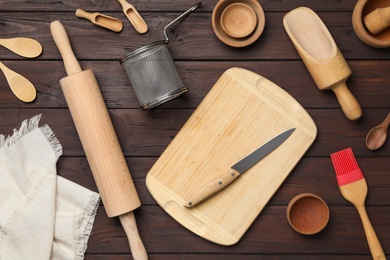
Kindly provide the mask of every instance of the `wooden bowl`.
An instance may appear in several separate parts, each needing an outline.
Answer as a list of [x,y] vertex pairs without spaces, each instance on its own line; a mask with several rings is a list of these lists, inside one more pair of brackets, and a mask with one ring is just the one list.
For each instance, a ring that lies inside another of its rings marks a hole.
[[288,221],[292,228],[298,232],[305,235],[312,235],[317,233],[324,229],[328,222],[330,214],[327,204],[318,196],[314,194],[310,193],[303,193],[296,196],[292,199],[288,205],[286,212]]
[[234,3],[229,5],[223,10],[220,21],[223,30],[230,36],[234,38],[241,38],[245,37],[249,35],[253,32],[256,27],[257,23],[257,18],[256,14],[252,8],[246,4],[242,3]]
[[[265,17],[264,12],[260,4],[255,0],[220,0],[214,8],[212,15],[212,25],[214,32],[219,39],[226,44],[233,47],[244,47],[249,45],[256,41],[259,38],[263,31],[265,26]],[[241,23],[242,26],[236,26]],[[244,18],[242,15],[246,14]]]
[[355,32],[360,39],[361,40],[368,45],[378,48],[385,48],[390,47],[390,28],[387,28],[375,35],[368,31],[364,25],[363,18],[368,14],[378,8],[385,7],[389,6],[389,0],[359,0],[355,6],[353,13],[352,20],[353,27]]

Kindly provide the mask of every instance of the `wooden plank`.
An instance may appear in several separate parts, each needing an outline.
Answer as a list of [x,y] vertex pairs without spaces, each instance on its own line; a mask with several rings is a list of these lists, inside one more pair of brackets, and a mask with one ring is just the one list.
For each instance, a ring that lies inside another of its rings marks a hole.
[[[320,196],[330,205],[345,206],[351,205],[341,197],[336,181],[336,176],[331,162],[330,157],[304,157],[297,165],[268,204],[274,206],[287,205],[291,198],[299,193],[308,192],[314,193]],[[368,196],[366,202],[368,206],[387,206],[389,201],[388,190],[390,189],[390,185],[387,181],[390,170],[390,165],[385,163],[389,159],[386,157],[377,157],[373,155],[369,157],[357,157],[358,163],[362,170],[368,184],[369,190]],[[79,184],[92,190],[97,191],[96,185],[94,181],[86,159],[85,157],[67,157],[61,156],[57,164],[58,174],[63,177]],[[156,157],[127,157],[127,163],[131,172],[138,194],[142,201],[142,205],[156,206],[157,204],[150,194],[145,185],[145,178],[150,169],[158,158]]]
[[[211,260],[238,260],[236,259],[245,260],[284,260],[282,259],[290,260],[310,260],[314,258],[318,260],[345,260],[347,255],[337,254],[312,254],[308,255],[300,254],[289,254],[287,255],[275,253],[276,254],[213,254],[211,253],[207,254],[201,253],[197,254],[193,253],[187,254],[150,254],[149,257],[150,260],[192,260],[196,259]],[[94,259],[99,260],[113,259],[118,260],[125,260],[132,259],[130,255],[124,254],[119,255],[111,254],[86,254],[86,260]],[[358,260],[363,260],[368,259],[371,255],[348,255],[352,258]]]
[[[234,255],[239,254],[282,254],[286,255],[295,254],[303,254],[309,256],[320,254],[333,254],[354,255],[358,254],[369,255],[369,251],[361,222],[357,213],[353,206],[348,207],[330,206],[331,219],[326,228],[320,233],[314,236],[304,236],[295,232],[289,225],[285,216],[286,205],[281,206],[268,206],[256,220],[252,226],[239,243],[233,246],[227,247],[217,245],[202,239],[184,228],[170,217],[159,207],[144,206],[135,211],[140,234],[143,239],[146,248],[150,254],[168,254],[173,251],[177,254],[208,254],[213,253]],[[108,252],[118,254],[129,254],[129,247],[124,233],[120,226],[119,220],[107,218],[103,209],[100,206],[87,250],[87,254],[102,254]],[[390,212],[390,207],[374,206],[367,209],[373,225],[382,244],[385,252],[390,252],[390,220],[387,216]]]
[[[233,67],[241,67],[252,71],[270,80],[290,93],[303,106],[308,109],[313,108],[332,108],[339,109],[340,105],[332,91],[320,91],[309,74],[302,61],[232,61],[228,62],[216,61],[211,62],[205,61],[177,61],[175,63],[183,80],[189,88],[189,92],[179,98],[166,103],[158,108],[195,109],[226,69]],[[8,86],[5,77],[0,76],[0,108],[68,108],[59,85],[59,80],[66,76],[63,61],[48,61],[26,60],[11,61],[5,60],[4,64],[29,79],[35,86],[37,90],[37,99],[32,103],[22,103],[13,94]],[[389,60],[374,61],[369,60],[365,61],[348,61],[352,71],[352,75],[347,81],[348,86],[359,102],[363,109],[363,118],[365,113],[364,108],[383,108],[388,107],[390,96],[389,84],[390,78],[388,71],[390,64]],[[81,66],[85,69],[92,69],[97,79],[107,107],[113,109],[138,109],[140,105],[136,97],[130,81],[121,65],[116,61],[81,61]],[[152,115],[154,112],[144,112],[143,115]]]
[[[114,1],[98,1],[98,2],[90,0],[81,2],[76,0],[58,1],[41,0],[32,2],[27,0],[19,0],[10,2],[6,1],[0,5],[0,11],[32,11],[36,12],[49,11],[73,11],[78,8],[84,8],[91,11],[115,11],[120,9],[120,5]],[[335,11],[335,12],[352,9],[357,2],[353,0],[330,0],[325,4],[315,0],[288,0],[280,1],[262,0],[260,3],[266,11],[287,11],[302,5],[310,7],[320,11]],[[151,1],[132,1],[132,4],[140,11],[159,11],[163,10],[170,11],[183,11],[189,8],[191,2],[178,0],[153,0]],[[202,0],[202,11],[207,11],[211,12],[217,1],[209,0]]]
[[[124,30],[118,34],[93,25],[89,22],[78,18],[72,13],[61,13],[61,15],[52,12],[38,13],[34,12],[26,16],[24,12],[3,13],[0,19],[1,36],[5,38],[18,37],[30,37],[39,41],[43,45],[44,53],[37,59],[54,60],[60,60],[59,53],[54,44],[49,31],[49,22],[59,19],[65,27],[69,35],[74,52],[79,60],[117,60],[127,53],[153,42],[163,39],[163,27],[177,17],[178,13],[161,13],[157,14],[149,12],[142,14],[150,29],[148,33],[141,35],[135,32],[125,17],[120,18],[124,24]],[[170,39],[168,46],[173,59],[178,60],[253,60],[301,60],[286,33],[282,23],[284,12],[271,12],[266,14],[266,23],[264,32],[255,43],[245,48],[235,48],[225,45],[214,35],[211,24],[211,13],[197,12],[196,11],[179,24],[169,29],[168,32]],[[390,59],[390,52],[386,49],[374,48],[363,43],[354,33],[351,22],[352,12],[329,13],[325,12],[318,14],[328,28],[341,52],[347,60],[366,59],[373,60]],[[1,50],[2,59],[23,59],[6,50]],[[115,16],[112,12],[107,14]]]
[[[154,156],[160,156],[193,112],[193,109],[160,109],[147,112],[131,109],[113,109],[109,112],[125,156]],[[341,109],[308,109],[308,113],[313,117],[318,129],[318,136],[306,155],[312,157],[324,156],[328,157],[330,153],[340,150],[346,147],[352,147],[356,156],[369,156],[390,157],[390,146],[386,145],[377,151],[369,151],[365,145],[365,137],[369,129],[383,121],[388,113],[388,108],[372,109],[368,108],[363,111],[363,118],[357,122],[352,122],[346,119]],[[51,127],[64,148],[64,156],[85,156],[72,120],[67,109],[23,109],[19,110],[3,109],[0,118],[0,133],[12,134],[12,128],[19,128],[21,122],[25,119],[30,118],[37,114],[42,114],[42,124],[46,123]]]

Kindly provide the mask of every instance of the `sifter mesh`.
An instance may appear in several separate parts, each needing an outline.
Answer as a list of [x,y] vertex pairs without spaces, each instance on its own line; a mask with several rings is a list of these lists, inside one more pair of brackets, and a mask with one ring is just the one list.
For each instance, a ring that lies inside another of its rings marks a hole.
[[124,68],[131,82],[142,109],[147,109],[155,107],[180,95],[188,91],[188,87],[184,85],[176,68],[167,46],[168,40],[167,29],[174,24],[185,17],[194,10],[201,6],[201,2],[199,2],[164,27],[164,32],[165,40],[155,42],[140,48],[123,56],[120,60],[120,62]]
[[188,91],[188,89],[184,84],[176,68],[165,41],[161,41],[152,43],[124,56],[120,61],[127,73],[142,109],[148,109],[157,106],[182,94]]

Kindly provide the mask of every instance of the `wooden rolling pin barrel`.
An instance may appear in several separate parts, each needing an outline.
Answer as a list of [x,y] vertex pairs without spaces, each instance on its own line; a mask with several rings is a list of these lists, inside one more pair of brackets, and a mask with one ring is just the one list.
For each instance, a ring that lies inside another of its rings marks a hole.
[[120,220],[129,240],[132,254],[134,259],[147,259],[147,254],[138,232],[133,210],[141,206],[141,204],[114,129],[98,85],[92,70],[82,70],[73,52],[65,29],[59,21],[55,21],[51,23],[51,33],[64,61],[65,69],[68,75],[59,81],[88,161],[108,216],[113,217],[119,216]]

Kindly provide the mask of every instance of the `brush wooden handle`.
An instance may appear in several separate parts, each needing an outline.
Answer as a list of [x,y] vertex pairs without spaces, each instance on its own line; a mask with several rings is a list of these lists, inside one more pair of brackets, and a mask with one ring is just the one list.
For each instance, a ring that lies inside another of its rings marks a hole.
[[387,258],[386,257],[382,248],[380,242],[370,221],[368,216],[364,205],[360,206],[361,205],[355,205],[356,208],[360,216],[363,225],[367,240],[372,256],[374,260],[384,260]]
[[356,120],[360,118],[362,114],[362,110],[358,102],[351,92],[348,88],[345,82],[342,82],[337,85],[331,88],[332,90],[335,94],[338,100],[342,110],[348,119],[352,120]]

